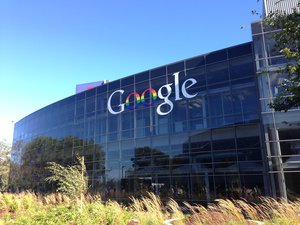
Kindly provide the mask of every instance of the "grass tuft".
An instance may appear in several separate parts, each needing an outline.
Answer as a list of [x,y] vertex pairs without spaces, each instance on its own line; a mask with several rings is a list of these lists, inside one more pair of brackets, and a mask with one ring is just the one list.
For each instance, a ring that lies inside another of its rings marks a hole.
[[182,225],[186,224],[190,225],[215,224],[222,225],[229,224],[233,225],[237,224],[241,225],[258,224],[300,224],[300,198],[293,201],[287,201],[283,199],[275,199],[267,197],[256,198],[254,202],[250,202],[244,199],[233,200],[223,199],[218,199],[207,207],[198,204],[193,205],[186,202],[181,207],[175,200],[171,199],[166,203],[163,203],[159,197],[152,193],[147,193],[147,195],[139,199],[131,198],[132,202],[129,206],[125,206],[115,201],[110,201],[103,203],[99,195],[86,195],[83,201],[78,202],[58,193],[52,194],[45,196],[28,192],[18,194],[4,193],[0,193],[0,224],[34,224],[49,225],[64,224],[77,225],[82,224],[86,225],[93,224],[130,225],[136,224],[147,225],[165,224]]

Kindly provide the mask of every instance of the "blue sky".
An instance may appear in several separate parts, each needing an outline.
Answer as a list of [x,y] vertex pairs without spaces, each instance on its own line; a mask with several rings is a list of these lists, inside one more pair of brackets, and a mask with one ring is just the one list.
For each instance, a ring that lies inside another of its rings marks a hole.
[[[105,79],[113,80],[162,65],[252,40],[251,39],[250,23],[260,18],[251,14],[251,10],[261,11],[262,3],[255,0],[212,0],[208,1],[198,0],[112,0],[108,1],[100,0],[28,0],[24,1],[10,0],[0,0],[0,99],[1,103],[0,114],[0,140],[5,139],[11,143],[14,123],[29,114],[49,104],[74,94],[76,84],[96,81]],[[246,26],[243,30],[240,26]]]

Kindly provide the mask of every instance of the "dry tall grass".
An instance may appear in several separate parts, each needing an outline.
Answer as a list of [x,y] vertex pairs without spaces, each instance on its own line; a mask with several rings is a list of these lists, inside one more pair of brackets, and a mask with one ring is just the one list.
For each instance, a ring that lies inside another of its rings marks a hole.
[[140,199],[132,198],[132,202],[129,206],[125,206],[115,201],[102,202],[100,196],[86,196],[81,209],[79,210],[78,204],[65,196],[58,194],[53,194],[45,196],[28,193],[15,194],[5,193],[0,193],[0,224],[87,224],[109,224],[116,225],[139,224],[172,224],[181,225],[186,224],[193,225],[210,224],[208,225],[218,224],[259,224],[254,221],[260,221],[264,224],[300,224],[300,199],[293,201],[278,200],[266,197],[257,198],[255,202],[250,202],[244,199],[234,200],[219,199],[205,208],[201,205],[193,205],[186,203],[180,207],[177,202],[171,199],[165,204],[155,195],[151,193]]

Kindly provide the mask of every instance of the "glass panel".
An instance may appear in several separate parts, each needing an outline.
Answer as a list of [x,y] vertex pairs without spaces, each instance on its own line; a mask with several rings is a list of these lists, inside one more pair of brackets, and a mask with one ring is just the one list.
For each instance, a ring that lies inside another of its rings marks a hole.
[[222,197],[231,198],[239,198],[240,194],[240,183],[239,176],[237,175],[224,175],[222,176],[215,176],[215,177],[216,197],[218,198]]
[[116,80],[116,81],[109,82],[108,85],[108,90],[111,91],[115,90],[120,89],[120,80]]
[[255,34],[262,33],[262,27],[261,22],[255,22],[257,23],[252,23],[251,26],[252,34]]
[[121,81],[121,85],[122,87],[130,85],[133,85],[134,83],[134,76],[128,76],[130,77],[123,78]]
[[79,115],[83,115],[84,113],[84,107],[85,101],[84,100],[82,101],[76,102],[76,116]]
[[262,156],[261,149],[249,149],[245,150],[241,150],[237,151],[239,161],[255,161],[262,160]]
[[224,129],[212,130],[213,148],[215,150],[220,150],[231,149],[235,149],[235,132],[233,128],[228,128]]
[[234,111],[237,113],[253,112],[257,112],[258,110],[258,105],[256,91],[254,88],[245,88],[241,90],[236,90],[233,92],[234,102]]
[[81,101],[85,99],[85,92],[83,92],[76,95],[76,102]]
[[230,60],[229,65],[230,63],[230,75],[231,79],[237,79],[245,77],[252,76],[254,77],[255,72],[254,71],[254,66],[252,58],[252,56],[246,56],[244,57],[238,57],[240,58]]
[[249,172],[259,172],[263,170],[263,166],[261,161],[239,161],[239,168],[242,173]]
[[86,91],[86,98],[95,97],[96,93],[96,89],[95,88],[91,88],[93,89],[88,89],[90,90]]
[[197,92],[199,88],[199,87],[207,85],[206,84],[206,72],[205,67],[201,67],[199,68],[188,70],[186,71],[187,77],[193,78],[197,80],[197,82],[193,87],[192,85],[191,89],[196,89]]
[[266,47],[267,56],[270,57],[280,55],[278,51],[275,51],[275,43],[276,43],[274,39],[274,33],[268,33],[270,34],[266,34],[264,35],[265,41],[265,49]]
[[300,195],[300,172],[296,172],[298,173],[285,173],[285,179],[287,190],[288,193],[287,193],[290,198],[299,197]]
[[285,130],[283,129],[279,130],[279,134],[280,140],[286,140],[295,139],[299,139],[300,141],[300,129],[298,128],[290,128]]
[[194,200],[206,201],[207,200],[214,199],[214,186],[213,177],[206,174],[206,176],[197,176],[191,177],[191,198]]
[[111,115],[113,116],[108,116],[108,132],[115,132],[119,130],[119,115],[115,116],[117,115]]
[[149,80],[149,71],[146,71],[135,75],[135,83],[136,83]]
[[213,95],[207,96],[207,102],[206,100],[207,109],[206,107],[207,115],[208,116],[214,116],[223,115],[222,102],[222,96],[218,94],[219,95]]
[[237,147],[238,149],[243,148],[259,148],[260,146],[260,140],[259,136],[260,132],[259,127],[255,126],[242,126],[236,128],[237,143]]
[[86,113],[94,112],[95,110],[95,96],[87,99],[86,100]]
[[151,79],[161,76],[166,75],[166,66],[162,66],[164,67],[161,67],[154,69],[150,71],[151,77]]
[[[281,140],[280,144],[281,152],[282,155],[300,155],[300,140],[298,141],[286,141],[282,142]],[[299,156],[299,160],[300,160],[300,156]]]
[[96,108],[98,112],[99,110],[99,113],[106,114],[107,108],[107,101],[106,94],[100,94],[102,95],[97,95],[97,99]]
[[105,94],[107,91],[108,85],[106,84],[104,84],[98,87],[96,87],[96,90],[97,94]]
[[221,50],[210,53],[206,56],[206,62],[207,64],[216,62],[224,60],[228,59],[227,58],[227,50],[225,49],[223,50]]
[[212,85],[217,83],[227,81],[229,80],[228,63],[226,62],[221,62],[223,63],[218,63],[211,65],[207,66],[207,81],[208,85]]
[[[256,60],[260,59],[264,57],[264,48],[262,35],[255,35],[254,37],[253,35],[254,50],[255,56],[255,60]],[[257,69],[259,69],[258,67]]]
[[134,127],[134,113],[132,112],[123,112],[121,115],[122,126],[122,130],[126,130],[133,129]]
[[186,69],[193,68],[201,66],[205,64],[205,60],[204,56],[201,56],[187,60],[186,61]]
[[247,43],[242,45],[235,46],[228,49],[228,54],[229,58],[232,58],[237,57],[242,55],[251,54],[252,52],[252,42],[249,42],[251,43]]
[[169,65],[167,65],[167,72],[168,74],[178,72],[184,70],[184,61],[183,61]]
[[258,196],[263,194],[264,192],[264,187],[263,176],[260,174],[256,174],[258,175],[241,175],[241,180],[242,192],[242,196],[246,198],[252,198],[258,195]]

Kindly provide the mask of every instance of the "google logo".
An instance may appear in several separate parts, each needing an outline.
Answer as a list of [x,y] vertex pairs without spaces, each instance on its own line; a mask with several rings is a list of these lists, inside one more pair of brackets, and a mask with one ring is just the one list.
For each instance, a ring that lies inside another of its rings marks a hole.
[[[141,103],[145,106],[150,106],[154,104],[157,98],[157,94],[156,90],[152,88],[149,88],[144,91],[143,92],[141,96],[136,92],[133,92],[127,96],[125,103],[126,108],[131,109],[133,109],[133,107],[130,107],[130,102],[129,104],[130,98],[130,97],[134,95],[136,99],[136,103],[138,104]],[[152,98],[152,102],[151,104],[147,104],[145,100],[145,94],[149,91],[151,93],[153,100]]]
[[[110,113],[115,115],[121,113],[125,110],[125,105],[127,109],[133,110],[141,103],[145,106],[152,106],[158,98],[164,101],[157,106],[156,110],[159,115],[167,115],[172,111],[174,106],[173,102],[168,98],[172,94],[173,88],[172,90],[173,83],[169,83],[171,84],[166,84],[160,87],[157,92],[154,88],[149,88],[143,91],[141,95],[139,93],[135,92],[130,93],[126,98],[125,103],[121,103],[116,111],[112,109],[111,105],[111,101],[113,97],[117,96],[118,99],[124,92],[124,90],[117,90],[112,93],[109,97],[107,104],[108,110]],[[174,79],[175,101],[183,99],[182,97],[187,98],[192,98],[198,95],[196,94],[198,93],[190,94],[186,91],[198,82],[193,78],[186,79],[180,87],[179,80],[179,71],[173,74]],[[146,103],[145,96],[149,92],[152,97],[152,103]],[[134,97],[136,102],[135,107],[130,105],[130,98]],[[163,111],[161,107],[165,105],[169,106],[166,111]],[[164,88],[166,91],[163,95]]]

